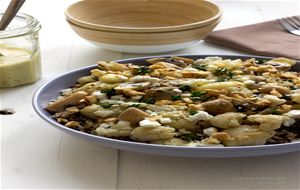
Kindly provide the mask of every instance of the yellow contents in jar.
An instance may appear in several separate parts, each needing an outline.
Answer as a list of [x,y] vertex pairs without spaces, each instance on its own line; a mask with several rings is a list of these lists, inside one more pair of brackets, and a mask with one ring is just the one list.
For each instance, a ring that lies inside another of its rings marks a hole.
[[0,53],[3,55],[0,55],[0,87],[12,87],[17,86],[28,83],[35,82],[41,75],[41,57],[39,51],[32,55],[33,53],[21,48],[5,47],[0,47]]

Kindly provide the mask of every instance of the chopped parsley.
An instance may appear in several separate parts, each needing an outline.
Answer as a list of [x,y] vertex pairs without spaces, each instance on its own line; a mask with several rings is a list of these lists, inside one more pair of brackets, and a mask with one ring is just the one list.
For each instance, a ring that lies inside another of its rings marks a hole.
[[226,74],[227,72],[227,68],[220,68],[222,69],[219,68],[213,71],[214,74]]
[[84,120],[85,118],[84,117],[80,115],[79,118],[80,120]]
[[100,92],[105,93],[106,93],[106,95],[110,98],[112,96],[117,95],[116,91],[113,87],[111,90],[106,89]]
[[203,96],[207,94],[207,92],[202,93],[200,92],[191,92],[192,95],[190,97],[191,100],[200,100],[204,102],[207,101],[213,97],[207,96],[209,97],[205,97]]
[[95,76],[95,77],[91,79],[98,81],[99,81],[99,78]]
[[230,71],[231,72],[229,72],[225,75],[229,76],[230,79],[233,79],[234,73]]
[[151,69],[146,66],[143,66],[139,67],[135,67],[134,69],[138,71],[132,74],[138,74],[136,75],[141,74],[145,74],[154,72],[155,71]]
[[150,99],[142,99],[141,101],[144,103],[151,104],[155,104],[155,103],[157,100],[157,98],[153,98],[152,94],[149,98]]
[[282,95],[281,99],[289,99],[291,96],[292,95]]
[[200,65],[198,64],[193,64],[192,67],[193,68],[204,71],[206,71],[208,70],[204,68],[207,66],[209,65],[207,64]]
[[185,91],[191,91],[191,90],[190,86],[186,85],[184,86],[179,88],[180,90]]
[[96,104],[101,106],[105,109],[109,108],[113,105],[115,104],[111,104],[107,102],[103,102],[105,103],[96,103]]
[[266,61],[262,59],[260,59],[255,61],[254,62],[254,63],[261,64],[265,63]]
[[198,137],[194,132],[190,132],[192,133],[187,133],[182,135],[185,136],[185,140],[191,140],[196,139],[200,139],[199,135]]
[[266,112],[270,113],[269,114],[277,115],[281,115],[283,114],[279,111],[274,109]]
[[290,90],[295,90],[298,89],[292,86],[288,88],[292,89]]
[[218,79],[217,78],[216,82],[226,82],[228,80],[224,77],[222,77]]
[[292,82],[294,81],[290,79],[284,79],[281,81],[285,81]]
[[161,90],[160,89],[155,91],[160,92],[162,93],[166,91],[171,91],[175,89],[173,88],[169,89],[167,89]]
[[139,104],[132,104],[128,106],[128,108],[131,107],[133,107],[137,108],[141,105]]
[[276,70],[279,72],[284,72],[284,70]]
[[194,110],[189,110],[189,115],[194,115],[198,113],[198,111]]
[[171,94],[171,97],[173,101],[182,100],[183,101],[183,99],[181,97],[181,95],[176,96],[172,96]]

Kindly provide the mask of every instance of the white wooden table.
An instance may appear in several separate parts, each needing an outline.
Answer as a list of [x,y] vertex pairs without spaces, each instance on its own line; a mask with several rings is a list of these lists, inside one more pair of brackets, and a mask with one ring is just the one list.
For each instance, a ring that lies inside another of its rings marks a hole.
[[[257,157],[228,159],[188,158],[181,158],[143,154],[119,150],[98,145],[67,135],[52,127],[39,117],[32,108],[31,101],[33,94],[37,88],[47,81],[68,71],[94,64],[100,60],[109,61],[136,57],[149,56],[145,54],[127,54],[102,49],[90,44],[75,34],[65,21],[64,8],[76,0],[54,0],[50,1],[32,0],[27,0],[21,9],[22,12],[36,16],[42,24],[42,29],[40,33],[43,73],[42,77],[35,83],[13,88],[1,89],[1,109],[10,108],[17,112],[12,115],[1,115],[1,189],[147,189],[287,189],[299,189],[299,152],[295,152],[286,154]],[[216,1],[224,10],[223,20],[215,30],[250,24],[287,16],[299,14],[300,1],[283,1]],[[239,54],[250,55],[248,53],[204,42],[200,42],[199,44],[177,51],[160,54]],[[5,9],[10,1],[6,0],[1,0],[1,9]]]

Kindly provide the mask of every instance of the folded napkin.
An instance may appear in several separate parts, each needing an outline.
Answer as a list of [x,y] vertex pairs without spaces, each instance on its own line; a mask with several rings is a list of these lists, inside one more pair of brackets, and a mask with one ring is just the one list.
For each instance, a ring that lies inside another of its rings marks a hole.
[[249,52],[256,54],[265,56],[278,57],[283,57],[296,60],[300,60],[300,37],[290,33],[284,28],[279,24],[277,20],[273,20],[260,23],[227,29],[220,30],[214,31],[208,36],[204,40],[204,41],[213,43],[237,49]]

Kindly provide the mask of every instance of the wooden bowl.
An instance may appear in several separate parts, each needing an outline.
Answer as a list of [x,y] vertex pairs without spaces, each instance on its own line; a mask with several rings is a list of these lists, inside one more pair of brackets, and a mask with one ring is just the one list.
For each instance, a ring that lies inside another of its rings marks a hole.
[[95,30],[79,26],[72,23],[67,20],[68,23],[75,32],[81,37],[90,42],[103,48],[118,51],[132,53],[156,53],[172,51],[184,48],[194,44],[198,42],[205,37],[217,26],[220,21],[220,19],[213,23],[199,28],[195,28],[184,30],[179,31],[161,32],[150,32],[146,33],[126,32],[125,33],[119,32],[114,32],[102,30]]
[[68,6],[65,10],[66,18],[75,25],[85,28],[96,30],[115,32],[126,32],[130,33],[135,32],[139,33],[146,32],[144,33],[155,32],[164,32],[193,29],[202,27],[216,23],[220,18],[222,14],[222,10],[219,6],[212,2],[204,0],[163,0],[165,1],[157,0],[132,0],[128,1],[124,0],[119,1],[97,0],[91,1],[80,1]]

